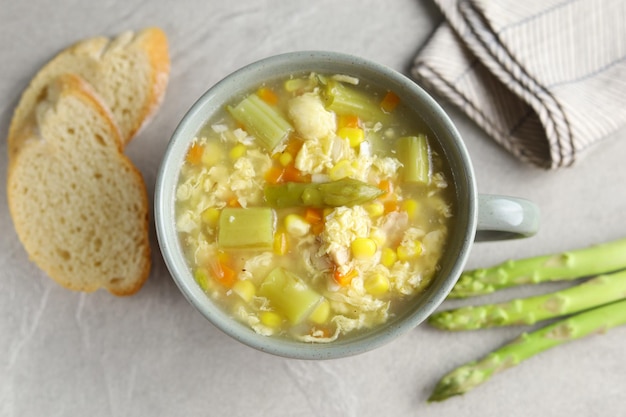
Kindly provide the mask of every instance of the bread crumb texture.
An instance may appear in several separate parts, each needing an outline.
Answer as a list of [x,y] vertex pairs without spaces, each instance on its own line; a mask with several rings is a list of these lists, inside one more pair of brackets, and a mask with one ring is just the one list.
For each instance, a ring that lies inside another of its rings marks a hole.
[[169,79],[170,63],[167,37],[160,28],[151,27],[138,32],[127,31],[111,39],[104,37],[97,37],[84,40],[62,51],[41,68],[22,95],[14,113],[9,132],[9,150],[11,154],[16,152],[20,142],[17,138],[16,132],[25,124],[30,122],[31,111],[40,100],[50,82],[61,75],[71,73],[79,76],[89,83],[106,106],[112,113],[121,132],[122,144],[126,145],[150,119],[155,114],[163,100]]
[[158,29],[151,28],[136,34],[127,32],[110,41],[103,37],[81,42],[63,52],[43,68],[24,93],[14,114],[9,135],[9,156],[8,191],[9,207],[17,233],[31,260],[62,286],[73,290],[90,292],[103,287],[116,295],[130,295],[139,290],[149,275],[151,258],[148,231],[149,206],[145,184],[139,171],[122,152],[124,146],[156,109],[164,96],[169,69],[166,35]]

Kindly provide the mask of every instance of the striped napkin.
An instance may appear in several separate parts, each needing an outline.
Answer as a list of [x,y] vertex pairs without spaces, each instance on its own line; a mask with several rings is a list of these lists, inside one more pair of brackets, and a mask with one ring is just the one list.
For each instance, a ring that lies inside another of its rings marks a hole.
[[553,169],[573,165],[594,144],[626,124],[626,0],[435,0],[446,18],[414,60],[412,75],[426,88],[451,100],[501,145],[521,160],[545,168]]

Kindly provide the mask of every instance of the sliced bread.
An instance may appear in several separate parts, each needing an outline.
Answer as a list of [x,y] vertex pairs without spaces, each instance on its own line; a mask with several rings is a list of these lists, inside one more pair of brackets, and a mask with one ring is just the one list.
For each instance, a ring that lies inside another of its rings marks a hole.
[[95,90],[112,112],[121,132],[122,144],[127,144],[156,111],[163,100],[169,77],[170,65],[167,37],[161,29],[152,27],[135,33],[130,31],[121,34],[113,39],[97,37],[81,41],[59,53],[38,72],[22,95],[14,113],[9,132],[9,158],[16,154],[21,142],[17,134],[24,124],[32,124],[32,109],[39,100],[45,87],[54,79],[60,75],[68,73],[77,74],[93,86]]
[[66,288],[88,292],[104,288],[117,295],[129,295],[135,293],[148,277],[150,266],[150,247],[148,235],[148,201],[145,185],[140,173],[122,152],[123,141],[114,118],[89,84],[76,75],[61,75],[40,89],[30,114],[25,117],[26,122],[13,132],[14,138],[20,142],[20,151],[14,154],[8,172],[8,197],[10,210],[18,236],[32,260],[53,279]]

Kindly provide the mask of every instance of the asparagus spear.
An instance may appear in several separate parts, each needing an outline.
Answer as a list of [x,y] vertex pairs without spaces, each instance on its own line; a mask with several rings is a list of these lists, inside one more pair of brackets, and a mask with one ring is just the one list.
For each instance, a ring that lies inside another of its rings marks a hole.
[[626,323],[626,299],[625,300],[606,305],[575,315],[533,332],[523,334],[516,340],[492,352],[480,360],[463,365],[443,377],[438,383],[428,401],[442,401],[452,396],[463,394],[488,380],[497,373],[516,365],[532,356],[559,345],[595,333],[602,333],[612,328]]
[[265,187],[265,196],[269,205],[277,208],[303,206],[310,207],[328,207],[351,206],[367,202],[381,195],[383,191],[377,187],[360,181],[355,179],[346,178],[340,180],[323,183],[300,183],[292,182],[276,185],[269,185]]
[[264,146],[269,151],[273,151],[276,147],[293,129],[289,122],[282,116],[278,110],[265,102],[256,94],[251,94],[234,107],[230,106],[227,109],[236,121],[242,124],[247,132],[256,137],[260,144]]
[[372,101],[369,96],[356,89],[352,88],[334,80],[328,80],[326,87],[322,92],[322,98],[327,109],[333,111],[339,115],[347,114],[356,115],[362,120],[366,121],[387,123],[390,120],[388,114],[383,111],[378,102]]
[[473,270],[463,273],[449,295],[450,298],[460,298],[491,293],[499,289],[517,285],[537,283],[541,282],[573,279],[611,272],[626,268],[626,239],[622,239],[611,242],[558,254],[534,257],[518,260],[510,260],[490,268]]
[[598,276],[576,286],[549,294],[526,298],[521,298],[502,303],[463,307],[434,314],[429,319],[430,324],[445,330],[468,330],[500,326],[522,324],[533,324],[538,321],[570,314],[626,298],[626,270],[615,273]]
[[397,154],[403,165],[402,172],[402,177],[405,182],[414,183],[429,184],[431,179],[431,170],[432,172],[430,150],[426,135],[421,134],[417,136],[407,136],[401,137],[396,141]]

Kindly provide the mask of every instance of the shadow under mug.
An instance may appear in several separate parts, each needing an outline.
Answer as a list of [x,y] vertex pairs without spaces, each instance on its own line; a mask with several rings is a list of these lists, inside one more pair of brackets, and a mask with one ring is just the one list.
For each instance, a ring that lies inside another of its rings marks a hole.
[[[362,58],[335,52],[305,51],[278,55],[255,62],[231,74],[205,92],[185,115],[173,135],[164,156],[157,178],[155,193],[155,217],[158,240],[166,264],[179,289],[191,304],[206,318],[217,327],[240,342],[259,350],[280,356],[303,359],[325,359],[343,357],[368,351],[391,341],[421,323],[443,302],[462,273],[474,241],[513,239],[535,235],[539,226],[539,211],[536,205],[527,200],[513,197],[478,194],[473,167],[468,152],[458,131],[445,112],[434,99],[412,80],[385,66]],[[266,81],[280,79],[296,73],[313,72],[351,75],[367,83],[393,91],[430,128],[439,144],[449,165],[456,191],[456,209],[449,241],[440,263],[441,268],[427,289],[413,300],[409,307],[386,323],[372,330],[324,344],[307,343],[275,337],[262,336],[236,320],[214,303],[198,286],[185,259],[175,226],[175,200],[178,175],[190,142],[211,117],[235,97],[256,88]]]

